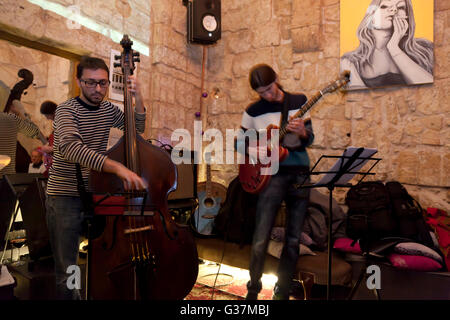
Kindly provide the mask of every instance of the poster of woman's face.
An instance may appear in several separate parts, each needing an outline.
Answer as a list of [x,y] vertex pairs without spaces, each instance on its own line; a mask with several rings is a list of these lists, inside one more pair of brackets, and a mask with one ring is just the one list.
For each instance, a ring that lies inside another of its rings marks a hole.
[[351,74],[348,89],[361,89],[405,85],[432,83],[434,59],[433,48],[433,1],[429,0],[340,0],[340,25],[340,63],[341,71],[349,70]]

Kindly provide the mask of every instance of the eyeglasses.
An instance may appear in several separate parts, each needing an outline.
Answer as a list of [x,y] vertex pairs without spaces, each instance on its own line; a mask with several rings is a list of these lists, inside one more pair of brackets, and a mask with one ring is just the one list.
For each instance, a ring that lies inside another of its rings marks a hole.
[[103,80],[97,81],[90,79],[86,80],[82,79],[79,80],[83,82],[84,82],[86,86],[86,87],[90,88],[94,88],[98,85],[100,85],[101,88],[106,88],[109,86],[110,82],[109,80]]

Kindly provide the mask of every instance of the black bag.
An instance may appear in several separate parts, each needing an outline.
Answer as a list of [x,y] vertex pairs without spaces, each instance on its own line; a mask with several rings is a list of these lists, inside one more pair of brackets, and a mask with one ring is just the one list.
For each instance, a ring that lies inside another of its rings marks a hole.
[[242,245],[251,243],[255,226],[256,208],[258,197],[258,195],[247,193],[242,187],[238,177],[237,177],[231,181],[228,187],[225,201],[214,220],[214,232],[227,241],[237,243]]
[[350,188],[346,196],[345,202],[349,209],[347,213],[347,234],[351,239],[377,240],[382,238],[396,235],[396,221],[391,209],[389,194],[384,184],[378,181],[372,182],[363,182]]
[[430,234],[430,230],[424,219],[423,210],[419,203],[409,194],[402,184],[396,181],[386,182],[386,188],[389,194],[391,204],[397,220],[398,230],[399,235],[403,237],[408,238],[432,248],[434,247],[433,241]]

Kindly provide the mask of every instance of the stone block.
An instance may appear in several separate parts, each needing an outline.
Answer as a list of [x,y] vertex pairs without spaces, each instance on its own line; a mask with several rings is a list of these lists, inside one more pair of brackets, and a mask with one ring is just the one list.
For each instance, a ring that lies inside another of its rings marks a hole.
[[292,4],[294,0],[278,0],[273,2],[273,8],[275,16],[279,17],[286,16],[291,16],[292,14],[292,8],[293,4]]
[[318,51],[320,48],[320,27],[317,23],[317,25],[311,25],[298,28],[291,30],[292,41],[293,51],[296,53],[311,51]]
[[227,52],[233,54],[237,54],[249,51],[252,45],[253,39],[255,33],[248,30],[242,30],[235,32],[229,33],[228,37],[224,41],[226,45]]
[[313,25],[317,25],[321,23],[321,18],[320,20],[321,14],[320,5],[321,5],[320,1],[314,0],[297,0],[293,2],[292,27],[295,28],[300,27],[304,27]]
[[260,25],[256,25],[252,30],[252,46],[255,48],[259,48],[271,46],[278,46],[280,43],[281,36],[279,22],[276,18],[264,24]]
[[403,183],[416,184],[418,183],[417,174],[418,176],[418,169],[420,165],[419,157],[417,153],[409,151],[400,151],[393,162],[394,162],[396,166],[396,176],[399,182]]
[[420,151],[419,156],[420,162],[419,160],[418,175],[418,183],[422,185],[435,186],[439,186],[441,181],[440,182],[441,170],[441,155],[428,152]]

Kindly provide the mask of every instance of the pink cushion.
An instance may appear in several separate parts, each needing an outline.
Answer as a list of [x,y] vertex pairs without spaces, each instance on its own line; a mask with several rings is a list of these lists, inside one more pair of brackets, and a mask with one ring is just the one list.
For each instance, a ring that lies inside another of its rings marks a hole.
[[349,238],[339,238],[335,240],[333,248],[342,251],[351,253],[360,254],[362,253],[359,243],[357,241],[352,247],[352,242],[353,244],[354,240]]
[[443,267],[438,262],[430,258],[424,256],[406,255],[402,255],[393,253],[388,256],[388,258],[393,266],[401,269],[405,269],[419,271],[436,271],[441,269]]

